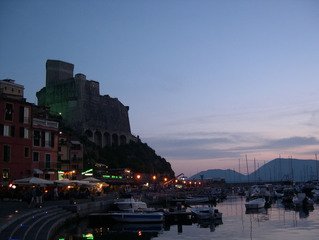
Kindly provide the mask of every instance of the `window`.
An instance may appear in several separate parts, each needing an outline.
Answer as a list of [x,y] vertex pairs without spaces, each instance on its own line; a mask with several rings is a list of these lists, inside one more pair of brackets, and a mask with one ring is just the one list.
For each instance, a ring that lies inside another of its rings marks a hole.
[[45,157],[45,167],[48,169],[50,169],[50,162],[51,158],[50,154],[46,154]]
[[39,152],[33,152],[33,160],[34,162],[38,162],[39,160]]
[[9,179],[9,169],[3,169],[2,172],[2,179],[5,180]]
[[20,138],[24,138],[24,129],[25,128],[21,127],[20,126],[19,133]]
[[4,146],[3,151],[3,161],[8,162],[10,161],[11,157],[11,147],[8,145],[4,145],[3,148]]
[[28,139],[29,137],[29,130],[26,128],[24,128],[24,138]]
[[3,134],[3,136],[10,136],[10,127],[6,125],[4,125]]
[[25,124],[29,123],[29,108],[28,107],[24,107],[24,121],[23,121]]
[[45,132],[45,147],[50,147],[51,145],[51,133],[49,132]]
[[28,139],[29,137],[29,130],[26,128],[20,127],[20,132],[19,130],[20,134],[20,138],[23,138]]
[[41,146],[44,147],[45,147],[45,132],[43,131],[41,131]]
[[15,133],[14,135],[15,131],[15,127],[13,126],[4,125],[3,128],[3,136],[9,136],[14,137]]
[[36,146],[40,146],[40,131],[36,131],[35,129],[34,134],[34,138],[33,145]]
[[25,147],[24,150],[24,154],[25,158],[29,158],[30,156],[30,148],[29,147]]
[[13,119],[13,104],[8,103],[6,104],[5,113],[5,120],[10,121],[14,120]]
[[19,111],[19,122],[22,123],[24,122],[24,107],[20,106]]

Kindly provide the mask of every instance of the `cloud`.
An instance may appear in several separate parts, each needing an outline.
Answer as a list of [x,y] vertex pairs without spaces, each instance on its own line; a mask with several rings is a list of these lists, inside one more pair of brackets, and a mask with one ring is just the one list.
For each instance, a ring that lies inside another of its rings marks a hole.
[[225,159],[235,159],[243,157],[246,154],[252,154],[259,155],[265,152],[272,152],[273,150],[274,155],[280,152],[290,151],[292,149],[306,148],[306,147],[319,145],[319,140],[314,137],[306,137],[296,136],[287,138],[275,139],[269,139],[259,134],[238,132],[239,133],[215,132],[210,133],[198,132],[188,133],[178,135],[172,135],[164,137],[154,137],[145,139],[159,154],[168,159],[182,160]]
[[162,155],[167,158],[188,160],[201,159],[230,158],[238,158],[242,153],[242,149],[236,149],[233,147],[244,142],[250,142],[258,137],[253,137],[253,134],[247,133],[246,134],[240,133],[214,132],[213,133],[197,132],[193,133],[183,133],[179,135],[172,135],[163,137],[154,137],[143,139],[148,143],[158,152]]
[[269,140],[266,144],[262,145],[261,146],[262,149],[277,149],[286,148],[299,147],[313,145],[317,145],[319,144],[319,140],[314,137],[300,137],[296,136],[294,137],[286,138],[271,140]]

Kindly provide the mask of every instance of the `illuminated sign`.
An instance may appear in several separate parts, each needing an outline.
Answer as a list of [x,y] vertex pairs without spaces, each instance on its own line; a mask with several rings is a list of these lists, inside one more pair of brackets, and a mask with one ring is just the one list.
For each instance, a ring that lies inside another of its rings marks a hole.
[[90,240],[94,240],[94,237],[92,233],[88,233],[86,234],[82,234],[83,239]]
[[123,177],[122,176],[112,175],[103,175],[103,178],[110,179],[122,179]]

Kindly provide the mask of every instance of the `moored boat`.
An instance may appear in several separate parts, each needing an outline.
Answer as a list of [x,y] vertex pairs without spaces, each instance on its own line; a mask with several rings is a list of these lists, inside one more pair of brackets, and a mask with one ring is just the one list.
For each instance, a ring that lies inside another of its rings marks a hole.
[[132,197],[130,198],[120,198],[115,200],[114,203],[115,208],[122,211],[139,210],[144,210],[148,208],[146,203],[142,201],[136,200]]
[[293,197],[292,202],[294,207],[297,208],[306,207],[304,208],[309,208],[313,207],[314,203],[315,202],[311,199],[307,197],[305,193],[299,193]]
[[114,205],[116,210],[104,213],[98,213],[90,214],[91,218],[111,220],[119,222],[134,223],[150,223],[161,222],[164,220],[164,216],[163,212],[156,211],[152,208],[148,208],[146,202],[138,201],[133,198],[124,198],[122,199],[118,199],[114,201]]
[[247,209],[257,209],[265,207],[265,204],[266,202],[264,198],[258,198],[251,200],[245,203],[246,210]]
[[222,213],[219,212],[218,209],[214,209],[212,206],[208,205],[201,205],[199,206],[192,206],[191,209],[192,215],[198,219],[221,219],[222,217]]

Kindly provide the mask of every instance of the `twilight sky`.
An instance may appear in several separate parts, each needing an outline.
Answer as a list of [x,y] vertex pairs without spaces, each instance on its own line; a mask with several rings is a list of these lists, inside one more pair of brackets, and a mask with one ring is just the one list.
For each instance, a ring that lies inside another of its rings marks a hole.
[[319,152],[319,0],[271,0],[267,1],[255,0],[161,0],[111,1],[57,0],[53,1],[37,0],[0,0],[0,79],[10,78],[25,86],[25,96],[29,102],[37,102],[35,93],[45,85],[45,63],[47,59],[63,60],[75,64],[75,73],[83,73],[90,79],[100,81],[100,93],[116,97],[125,105],[130,106],[129,115],[133,134],[138,135],[171,164],[176,174],[183,172],[189,176],[199,171],[216,168],[238,170],[238,159],[244,160],[247,154],[250,168],[253,169],[253,159],[262,164],[279,156],[286,157],[314,159],[314,154]]

